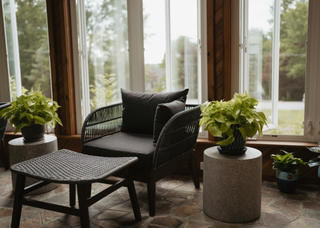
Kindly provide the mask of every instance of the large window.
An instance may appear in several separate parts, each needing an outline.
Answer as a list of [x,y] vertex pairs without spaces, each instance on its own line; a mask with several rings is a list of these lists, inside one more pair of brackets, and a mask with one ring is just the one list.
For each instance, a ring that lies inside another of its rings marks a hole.
[[5,48],[1,50],[1,60],[0,67],[3,71],[1,75],[2,78],[0,87],[2,91],[6,91],[6,93],[1,93],[1,101],[7,101],[14,100],[19,96],[32,89],[36,90],[40,89],[46,97],[52,98],[51,85],[51,79],[49,55],[48,32],[47,25],[46,0],[35,0],[31,1],[25,0],[2,0],[0,19],[0,42]]
[[[198,22],[199,15],[197,10],[198,2],[194,0],[184,0],[164,1],[144,0],[144,31],[145,63],[145,81],[146,91],[153,92],[158,92],[176,90],[180,90],[186,87],[190,89],[187,99],[199,104],[198,95],[198,76],[201,72],[198,71],[198,58],[200,50],[198,42],[200,38],[198,31]],[[185,6],[181,11],[181,5]]]
[[[72,13],[73,23],[77,22],[76,29],[72,32],[79,38],[74,40],[77,44],[75,48],[78,52],[74,63],[79,66],[78,70],[79,80],[75,82],[79,88],[78,95],[78,108],[81,106],[82,120],[92,109],[121,101],[120,88],[134,91],[147,92],[159,92],[180,90],[186,87],[190,88],[187,103],[200,104],[206,100],[206,84],[207,76],[206,65],[206,16],[205,11],[206,1],[194,0],[165,0],[161,1],[147,0],[77,0],[73,3],[76,10]],[[78,124],[79,130],[81,125],[81,120]]]
[[[244,0],[238,2],[239,12],[238,19],[239,23],[238,44],[233,46],[233,53],[238,53],[239,68],[233,71],[233,80],[237,78],[236,73],[240,76],[238,81],[238,91],[242,92],[246,91],[260,101],[258,108],[266,114],[269,127],[264,129],[264,139],[299,140],[316,141],[320,139],[318,131],[320,130],[318,112],[316,107],[319,96],[315,85],[320,85],[319,76],[319,71],[316,70],[317,66],[313,65],[314,57],[319,64],[320,58],[316,53],[320,51],[318,47],[319,35],[319,18],[318,13],[320,9],[318,1],[310,0]],[[318,25],[315,33],[314,26]],[[237,28],[232,31],[237,33]]]

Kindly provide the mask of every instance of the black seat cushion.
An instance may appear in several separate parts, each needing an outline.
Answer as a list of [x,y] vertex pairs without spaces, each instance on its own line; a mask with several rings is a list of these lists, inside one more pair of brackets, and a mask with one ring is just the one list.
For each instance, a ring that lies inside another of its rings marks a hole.
[[144,134],[153,134],[153,130],[154,120],[156,109],[158,104],[171,102],[179,99],[182,97],[185,102],[186,98],[189,89],[185,89],[181,91],[172,92],[164,93],[145,93],[128,91],[121,89],[123,108],[123,113],[122,118],[123,120],[121,132],[128,132]]
[[138,162],[134,163],[133,166],[142,169],[152,169],[153,153],[155,148],[153,145],[153,135],[144,134],[128,133],[121,132],[113,135],[95,140],[84,144],[82,151],[82,153],[92,155],[98,156],[113,157],[131,157],[133,156],[138,157]]

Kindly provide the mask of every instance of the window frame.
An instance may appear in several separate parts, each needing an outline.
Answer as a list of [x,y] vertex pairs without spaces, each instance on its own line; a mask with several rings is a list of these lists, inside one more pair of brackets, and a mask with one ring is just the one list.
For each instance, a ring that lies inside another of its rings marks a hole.
[[5,29],[3,17],[3,8],[1,3],[0,8],[0,50],[4,50],[5,51],[0,51],[0,75],[7,75],[7,77],[1,77],[0,90],[0,100],[9,102],[10,100],[10,86],[8,86],[10,83],[9,78],[9,74],[8,57],[6,43]]
[[[320,108],[317,104],[317,98],[320,98],[320,91],[316,88],[320,86],[320,65],[318,64],[320,61],[320,46],[318,41],[320,40],[320,14],[317,13],[320,11],[320,1],[314,0],[309,0],[309,6],[307,42],[306,86],[305,93],[305,105],[304,136],[299,136],[277,135],[275,138],[274,135],[265,135],[261,138],[256,137],[248,140],[260,140],[289,141],[303,141],[316,142],[320,141],[320,122],[319,118],[320,114]],[[244,44],[245,44],[242,31],[243,31],[244,22],[246,14],[244,15],[246,0],[241,0],[237,1],[231,1],[231,11],[233,12],[231,15],[231,51],[232,55],[231,62],[231,77],[232,81],[231,88],[231,93],[234,94],[235,92],[240,93],[244,92],[244,82],[243,78],[244,66],[243,61],[246,60],[243,54]]]
[[[128,18],[128,39],[130,86],[130,90],[140,92],[145,92],[145,72],[144,57],[143,10],[143,0],[127,0]],[[207,0],[198,0],[198,12],[200,16],[198,22],[200,25],[198,26],[199,30],[198,53],[198,65],[200,69],[198,69],[198,82],[199,99],[201,103],[205,102],[207,99],[207,19],[206,10]],[[74,80],[75,84],[76,109],[78,114],[77,117],[77,133],[80,134],[82,127],[82,119],[89,114],[88,107],[87,109],[83,107],[89,105],[90,98],[85,98],[82,106],[81,104],[81,84],[86,84],[86,82],[82,82],[82,78],[79,71],[79,62],[82,61],[78,56],[78,38],[77,23],[76,0],[71,0],[70,4],[71,8],[71,15],[73,47],[75,78]],[[200,131],[199,137],[208,137],[208,133],[204,131]],[[166,4],[168,5],[170,0],[166,0]],[[84,20],[80,15],[80,19]],[[134,30],[134,33],[130,32]],[[83,94],[89,94],[87,92]]]

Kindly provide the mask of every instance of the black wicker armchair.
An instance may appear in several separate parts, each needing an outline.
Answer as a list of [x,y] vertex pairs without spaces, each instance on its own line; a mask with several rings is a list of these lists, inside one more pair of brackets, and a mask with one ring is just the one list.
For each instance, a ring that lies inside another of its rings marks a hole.
[[81,136],[82,148],[82,152],[86,154],[113,157],[136,156],[140,160],[132,166],[132,174],[134,180],[147,183],[149,210],[149,216],[155,216],[155,210],[156,181],[178,170],[183,166],[188,164],[191,171],[195,187],[199,189],[199,179],[197,174],[194,150],[199,129],[200,110],[200,106],[192,105],[186,105],[185,111],[181,111],[171,117],[163,127],[157,142],[153,144],[153,135],[122,132],[122,111],[123,107],[122,103],[115,104],[99,108],[88,115],[83,125]]
[[[5,118],[0,118],[0,140],[1,138],[0,147],[0,157],[4,165],[5,169],[9,169],[10,167],[9,161],[5,147],[4,140],[5,132],[7,124],[7,120],[3,119]],[[9,107],[12,104],[8,103],[0,103],[0,111],[5,108]]]

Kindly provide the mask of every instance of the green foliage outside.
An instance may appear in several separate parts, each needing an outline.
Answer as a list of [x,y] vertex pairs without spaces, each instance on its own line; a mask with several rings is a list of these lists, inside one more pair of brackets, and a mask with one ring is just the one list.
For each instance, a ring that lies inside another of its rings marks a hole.
[[11,102],[11,106],[0,111],[0,116],[6,119],[10,119],[10,123],[14,125],[16,128],[14,133],[20,132],[21,128],[35,124],[43,125],[43,124],[47,123],[51,126],[54,127],[57,121],[61,125],[62,125],[61,121],[58,116],[56,110],[60,107],[57,102],[53,101],[49,98],[46,98],[41,92],[37,91],[31,91],[26,95],[22,95],[15,100]]
[[[16,10],[16,16],[18,35],[19,50],[22,87],[29,91],[33,88],[38,88],[41,84],[41,89],[46,97],[51,97],[50,63],[49,62],[49,50],[47,24],[46,0],[15,0]],[[11,86],[16,74],[15,69],[14,54],[13,49],[12,25],[10,13],[9,0],[3,0],[4,16],[6,30],[9,64]],[[12,100],[16,100],[16,88],[11,87]]]
[[[86,9],[86,37],[88,56],[88,65],[90,96],[90,107],[91,111],[99,106],[111,104],[112,101],[119,97],[119,86],[125,88],[129,88],[129,69],[128,54],[127,50],[128,44],[127,11],[126,1],[114,0],[103,0],[97,7],[89,1],[85,1]],[[89,85],[81,85],[85,87]]]
[[[304,110],[279,110],[278,113],[278,126],[276,129],[272,129],[264,131],[264,134],[271,135],[303,135],[304,127]],[[262,112],[264,112],[267,117],[272,115],[270,110],[262,110]]]
[[271,157],[274,160],[272,168],[279,171],[291,173],[295,174],[299,174],[299,170],[298,168],[302,165],[306,165],[307,163],[308,162],[304,162],[301,158],[297,158],[293,156],[293,153],[287,152],[283,150],[280,150],[285,154],[283,155],[278,155],[272,154]]
[[[284,101],[302,101],[305,90],[306,56],[307,44],[306,46],[307,35],[308,7],[309,1],[305,0],[281,0],[280,31],[280,42],[279,77],[279,100]],[[262,77],[262,86],[265,92],[264,99],[269,100],[272,96],[271,84],[272,66],[272,49],[273,29],[267,33],[260,32],[262,35],[263,42]],[[273,6],[270,10],[273,15]],[[270,24],[272,24],[274,20],[270,20]]]
[[[11,96],[11,97],[14,102],[17,98],[17,94],[16,90],[17,92],[16,85],[16,81],[14,76],[10,76],[10,80]],[[23,95],[27,93],[25,92],[28,92],[28,90],[22,86],[22,90],[21,94]]]
[[90,103],[91,108],[94,109],[104,106],[106,104],[101,104],[101,102],[106,102],[107,104],[113,100],[116,95],[117,91],[116,86],[117,88],[117,81],[115,75],[97,75],[96,78],[95,85],[97,86],[90,85],[90,91],[93,95]]
[[[172,87],[175,90],[181,90],[187,86],[190,90],[189,91],[188,98],[198,99],[198,54],[197,43],[192,42],[190,38],[185,36],[181,36],[172,42],[172,76]],[[162,62],[159,64],[146,64],[145,71],[146,83],[150,83],[152,88],[149,92],[162,92],[166,90],[166,55],[164,55]]]

